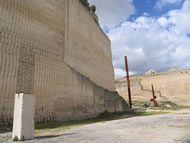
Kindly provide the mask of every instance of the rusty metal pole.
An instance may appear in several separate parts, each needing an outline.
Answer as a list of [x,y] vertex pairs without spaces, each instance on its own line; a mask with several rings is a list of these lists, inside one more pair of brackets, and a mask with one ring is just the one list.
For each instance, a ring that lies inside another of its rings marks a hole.
[[130,108],[132,108],[132,104],[131,95],[130,85],[129,74],[128,65],[127,56],[125,56],[125,61],[126,71],[126,75],[128,87],[128,91],[129,103]]
[[153,84],[151,84],[152,88],[152,89],[153,101],[155,98],[155,96]]
[[152,98],[154,105],[154,107],[158,107],[158,105],[155,99],[155,94],[153,85],[152,83],[152,88],[153,100]]

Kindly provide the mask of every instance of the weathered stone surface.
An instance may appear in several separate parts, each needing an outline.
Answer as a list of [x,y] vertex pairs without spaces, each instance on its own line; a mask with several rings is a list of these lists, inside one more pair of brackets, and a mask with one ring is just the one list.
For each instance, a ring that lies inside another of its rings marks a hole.
[[[158,101],[171,101],[177,104],[184,106],[190,106],[190,70],[177,70],[179,71],[174,70],[176,71],[172,71],[165,73],[159,73],[152,75],[143,75],[131,76],[130,79],[131,83],[131,87],[132,99],[138,101],[150,101],[150,98],[152,98],[152,93],[151,84],[155,85],[154,86],[155,93]],[[117,80],[116,89],[120,94],[122,96],[127,100],[128,99],[128,95],[126,83],[126,79],[125,78]]]
[[35,101],[35,97],[34,95],[20,94],[16,94],[15,97],[14,114],[13,131],[12,138],[18,137],[19,140],[23,138],[27,140],[29,139],[33,139],[34,135],[34,115]]
[[126,104],[114,91],[114,79],[110,44],[109,40],[102,31],[88,10],[77,0],[4,0],[0,0],[0,120],[7,122],[12,122],[13,114],[14,97],[15,93],[19,93],[32,94],[36,96],[35,117],[35,122],[40,122],[50,120],[68,120],[81,119],[93,117],[105,111],[123,111]]
[[65,54],[65,62],[72,67],[82,74],[87,76],[88,77],[93,81],[99,85],[108,89],[111,91],[115,91],[114,82],[114,76],[112,62],[112,58],[110,46],[110,40],[107,38],[98,25],[95,21],[93,16],[88,11],[86,8],[82,8],[80,3],[76,0],[69,0],[68,3],[67,19],[68,25],[66,26],[67,30],[67,38],[70,39],[66,41],[67,46],[66,46],[65,50],[67,54]]

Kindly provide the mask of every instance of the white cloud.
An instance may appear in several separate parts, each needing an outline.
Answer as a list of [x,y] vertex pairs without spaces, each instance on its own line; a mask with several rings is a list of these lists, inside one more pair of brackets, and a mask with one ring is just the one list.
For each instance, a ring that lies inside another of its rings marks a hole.
[[175,10],[171,11],[168,13],[169,19],[169,24],[171,24],[175,25],[172,29],[175,34],[182,34],[184,35],[190,33],[190,19],[189,21],[190,13],[190,1],[188,0],[186,0],[184,3],[184,4],[181,10]]
[[124,77],[122,76],[126,74],[127,73],[123,70],[118,68],[116,69],[115,70],[115,74],[116,72],[118,77]]
[[169,12],[164,16],[157,18],[142,16],[138,18],[133,22],[127,21],[123,23],[120,27],[111,29],[108,35],[112,42],[112,47],[113,61],[115,72],[116,78],[120,77],[125,76],[124,56],[128,56],[130,72],[134,74],[142,73],[150,69],[155,69],[159,71],[165,71],[169,68],[175,66],[182,68],[190,68],[190,38],[186,35],[190,33],[190,19],[189,21],[190,13],[190,1],[186,0],[183,5],[182,9],[177,10],[173,10]]
[[167,25],[168,21],[166,17],[160,17],[159,19],[158,17],[158,22],[161,26],[165,27]]
[[100,23],[102,27],[107,26],[114,26],[118,24],[122,21],[129,17],[129,16],[135,12],[135,9],[132,3],[132,0],[89,0],[90,4],[92,4],[96,5],[97,10],[96,12],[99,18]]
[[181,3],[183,1],[181,0],[158,0],[156,3],[155,8],[160,9],[161,11],[161,9],[169,4],[177,4],[177,5]]

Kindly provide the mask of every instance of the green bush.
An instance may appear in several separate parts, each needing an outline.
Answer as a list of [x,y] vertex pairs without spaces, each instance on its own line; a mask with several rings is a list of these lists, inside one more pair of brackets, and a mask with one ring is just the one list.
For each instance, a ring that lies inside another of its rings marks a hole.
[[17,136],[16,135],[13,139],[14,142],[21,141],[25,141],[25,139],[23,135],[22,138],[19,140]]
[[18,141],[25,141],[25,139],[23,135],[22,138]]
[[18,141],[18,137],[16,135],[13,139],[13,141]]
[[85,7],[89,8],[89,5],[88,0],[80,0],[80,1]]
[[90,12],[91,10],[94,14],[96,11],[96,7],[97,6],[94,5],[90,6]]
[[88,10],[93,12],[94,14],[96,10],[96,6],[94,5],[90,6],[89,2],[87,1],[89,0],[80,0],[80,1]]

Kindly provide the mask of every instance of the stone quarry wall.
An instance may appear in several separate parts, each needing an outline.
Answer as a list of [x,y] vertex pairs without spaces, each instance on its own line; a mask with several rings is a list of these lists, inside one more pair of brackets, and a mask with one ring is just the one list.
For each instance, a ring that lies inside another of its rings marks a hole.
[[35,121],[40,122],[50,120],[69,120],[82,119],[94,117],[103,112],[107,111],[112,112],[119,111],[123,111],[127,106],[124,100],[114,90],[114,82],[113,69],[111,59],[111,51],[109,39],[103,33],[90,14],[78,0],[0,0],[0,121],[7,122],[12,122],[13,115],[14,99],[15,93],[34,94],[36,99],[35,116]]
[[66,29],[67,27],[67,39],[70,39],[66,41],[67,46],[66,46],[65,50],[67,54],[65,54],[65,62],[72,67],[82,74],[87,76],[88,77],[93,81],[99,85],[108,89],[111,91],[115,91],[114,79],[114,75],[112,63],[112,56],[110,46],[110,40],[107,38],[98,25],[95,21],[94,17],[89,13],[87,9],[82,7],[78,0],[72,0],[68,1],[68,3],[69,8],[67,12],[68,23]]
[[[150,101],[150,98],[152,98],[152,93],[151,84],[155,85],[154,86],[155,94],[157,96],[157,100],[160,101],[171,101],[179,105],[184,106],[190,106],[190,70],[178,70],[178,71],[163,73],[159,73],[152,75],[142,75],[132,76],[130,79],[131,83],[131,87],[132,99],[135,101]],[[126,80],[124,77],[123,79],[117,80],[116,89],[122,97],[124,97],[127,101],[128,99],[128,94],[126,86]]]

